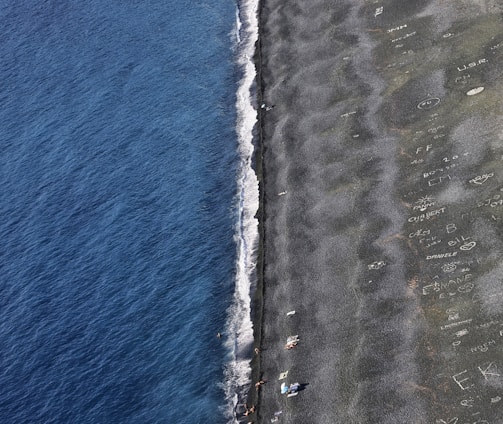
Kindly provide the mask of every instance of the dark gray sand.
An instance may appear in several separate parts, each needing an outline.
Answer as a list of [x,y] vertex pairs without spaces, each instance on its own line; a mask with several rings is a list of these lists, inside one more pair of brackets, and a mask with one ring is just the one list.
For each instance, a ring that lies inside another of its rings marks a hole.
[[[263,283],[258,298],[263,294],[262,319],[256,322],[260,352],[254,377],[268,380],[259,390],[257,413],[241,420],[268,424],[277,415],[277,423],[374,423],[503,424],[503,2],[499,0],[387,0],[383,1],[263,0],[260,11],[260,102],[273,107],[270,111],[261,110],[263,215]],[[281,382],[305,385],[295,398],[280,394]],[[292,351],[283,349],[288,335],[299,335],[300,341]],[[285,380],[278,380],[283,371],[289,371]]]

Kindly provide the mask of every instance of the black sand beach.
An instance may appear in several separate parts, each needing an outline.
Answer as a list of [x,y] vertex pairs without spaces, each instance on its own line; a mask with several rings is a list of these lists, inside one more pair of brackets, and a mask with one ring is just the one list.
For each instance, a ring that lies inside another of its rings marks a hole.
[[[380,423],[494,424],[503,422],[503,237],[503,4],[495,0],[389,0],[383,1],[263,0],[260,9],[260,37],[258,45],[259,101],[270,109],[260,109],[261,152],[258,159],[261,178],[263,243],[255,329],[260,352],[254,363],[254,383],[260,378],[266,380],[257,394],[252,386],[250,400],[257,403],[257,412],[241,420],[259,423]],[[303,389],[293,398],[280,393],[281,382],[303,384]],[[283,349],[289,335],[299,335],[299,344],[291,350]],[[287,377],[280,381],[280,373],[288,371]]]

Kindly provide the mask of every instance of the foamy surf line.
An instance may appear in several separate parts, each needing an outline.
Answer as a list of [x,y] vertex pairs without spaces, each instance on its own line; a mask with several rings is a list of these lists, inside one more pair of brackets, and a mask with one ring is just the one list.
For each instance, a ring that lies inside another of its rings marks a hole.
[[238,3],[235,33],[237,48],[237,63],[242,74],[237,93],[236,104],[237,120],[236,127],[240,161],[237,198],[239,214],[236,230],[237,260],[234,298],[227,313],[226,334],[226,346],[229,352],[229,359],[224,370],[224,389],[226,398],[225,415],[229,423],[238,423],[237,411],[238,403],[245,399],[250,383],[251,368],[250,364],[253,341],[253,328],[251,316],[251,291],[255,284],[257,251],[259,242],[258,221],[255,217],[259,204],[259,185],[252,163],[254,149],[253,140],[253,130],[258,118],[253,99],[252,89],[256,76],[255,65],[253,59],[258,33],[258,0],[248,0]]

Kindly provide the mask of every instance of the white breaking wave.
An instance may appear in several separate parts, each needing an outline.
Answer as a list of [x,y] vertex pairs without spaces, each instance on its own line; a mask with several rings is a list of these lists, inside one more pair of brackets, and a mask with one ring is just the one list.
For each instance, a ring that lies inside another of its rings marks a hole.
[[252,160],[254,151],[253,138],[253,130],[257,120],[257,115],[253,100],[252,88],[255,82],[256,71],[253,59],[258,33],[258,0],[243,0],[238,6],[236,17],[235,38],[237,45],[237,62],[242,75],[237,92],[236,106],[237,116],[237,133],[240,163],[238,181],[238,205],[239,216],[236,232],[237,256],[235,289],[233,301],[227,313],[226,334],[226,346],[231,356],[225,367],[224,374],[225,379],[224,388],[227,401],[225,413],[229,423],[237,423],[236,408],[238,401],[244,397],[250,385],[251,368],[250,364],[253,341],[253,327],[251,317],[251,290],[256,280],[256,267],[257,251],[259,240],[258,221],[255,217],[259,206],[259,185],[257,177],[252,167]]

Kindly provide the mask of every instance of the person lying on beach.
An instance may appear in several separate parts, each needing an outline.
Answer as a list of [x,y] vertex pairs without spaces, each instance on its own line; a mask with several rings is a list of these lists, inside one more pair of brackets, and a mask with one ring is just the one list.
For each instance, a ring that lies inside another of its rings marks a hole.
[[249,409],[245,403],[245,408],[246,410],[244,414],[244,416],[247,416],[254,413],[255,411],[255,407],[253,404]]
[[300,385],[299,383],[295,383],[291,385],[290,384],[287,394],[295,393],[300,390]]
[[287,342],[285,346],[285,349],[289,350],[294,348],[298,344],[299,340],[300,340],[298,335],[294,335],[296,336],[290,336],[287,338]]
[[260,389],[261,385],[265,384],[265,381],[263,380],[258,381],[256,384],[255,382],[255,387],[257,391]]
[[266,109],[264,110],[269,111],[273,109],[275,105],[273,105],[269,106],[264,103],[261,105],[261,109]]
[[298,382],[294,383],[289,386],[283,382],[280,388],[281,394],[287,394],[287,395],[296,393],[300,390],[301,386]]

